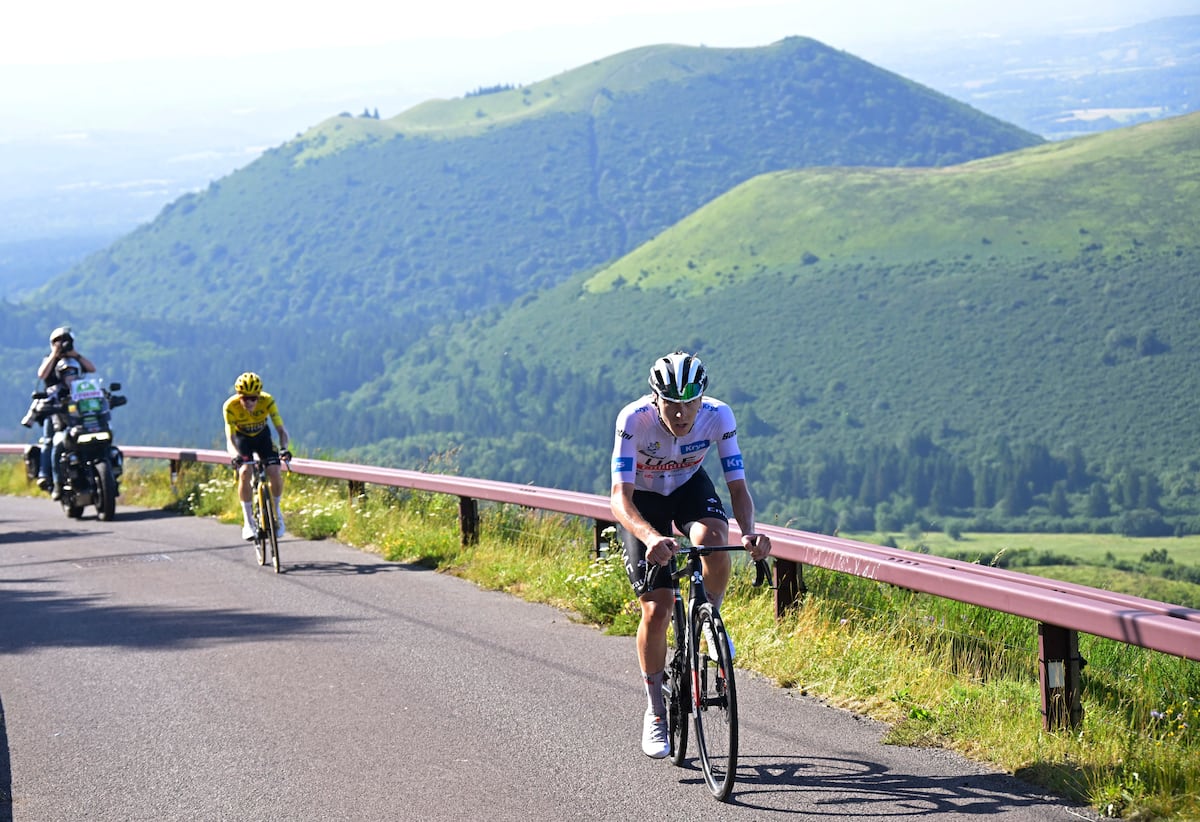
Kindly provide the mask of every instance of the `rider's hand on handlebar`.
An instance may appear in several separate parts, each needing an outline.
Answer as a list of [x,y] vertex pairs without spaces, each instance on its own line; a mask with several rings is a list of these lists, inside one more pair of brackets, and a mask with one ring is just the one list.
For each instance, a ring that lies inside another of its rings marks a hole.
[[752,559],[757,562],[765,559],[769,556],[771,549],[771,545],[770,538],[763,534],[750,533],[742,535],[742,545],[750,554]]
[[670,537],[660,536],[647,544],[646,559],[648,563],[663,566],[667,565],[678,550],[678,543]]
[[293,457],[291,451],[287,449],[283,449],[280,453],[280,458],[285,461],[290,461]]

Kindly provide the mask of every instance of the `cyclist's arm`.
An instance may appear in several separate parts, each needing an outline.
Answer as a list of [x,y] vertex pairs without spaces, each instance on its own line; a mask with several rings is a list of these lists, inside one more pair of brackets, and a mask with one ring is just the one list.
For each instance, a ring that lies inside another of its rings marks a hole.
[[231,414],[230,404],[236,400],[232,398],[224,403],[222,410],[222,416],[225,433],[226,445],[226,451],[231,458],[236,458],[239,453],[234,443],[235,427],[234,419]]
[[646,560],[652,564],[666,565],[679,548],[673,537],[660,535],[642,515],[633,502],[634,484],[625,482],[614,482],[610,494],[610,507],[618,522],[632,535],[647,547]]
[[729,491],[732,511],[742,533],[742,544],[755,560],[765,559],[770,551],[770,539],[765,535],[755,533],[755,506],[747,484],[744,478],[726,482]]
[[267,411],[269,418],[275,429],[280,441],[279,446],[280,450],[286,450],[290,438],[287,432],[274,397],[271,397]]

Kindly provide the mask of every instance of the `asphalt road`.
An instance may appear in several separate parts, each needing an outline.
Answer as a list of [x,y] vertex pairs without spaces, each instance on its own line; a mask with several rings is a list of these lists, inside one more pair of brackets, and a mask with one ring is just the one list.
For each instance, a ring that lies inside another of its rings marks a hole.
[[682,769],[641,755],[639,741],[643,697],[631,638],[606,636],[558,611],[332,543],[284,538],[282,576],[256,565],[236,526],[119,506],[116,521],[70,520],[48,499],[0,498],[0,819],[27,822],[171,820],[518,820],[729,819],[944,820],[985,816],[1001,820],[1075,820],[1093,815],[945,751],[882,746],[883,726],[777,688],[745,671],[739,674],[742,753],[733,799],[722,807],[707,794],[694,755]]

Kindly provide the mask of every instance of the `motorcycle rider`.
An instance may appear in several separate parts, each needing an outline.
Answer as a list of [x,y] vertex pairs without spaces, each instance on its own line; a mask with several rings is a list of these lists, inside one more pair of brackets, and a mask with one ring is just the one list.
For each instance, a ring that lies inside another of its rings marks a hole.
[[[61,381],[57,370],[59,364],[69,359],[75,361],[76,373],[93,373],[96,369],[90,360],[75,350],[73,333],[69,326],[59,326],[52,331],[49,338],[51,350],[38,367],[37,376],[44,384],[44,390],[49,393]],[[44,446],[41,451],[38,475],[38,483],[43,491],[51,490],[51,471],[57,471],[57,466],[52,460],[52,450],[49,446],[55,433],[50,418],[43,420],[43,439]],[[58,495],[51,495],[57,501]]]
[[55,383],[47,394],[47,403],[54,411],[47,415],[47,424],[54,429],[51,448],[46,449],[51,455],[52,475],[53,479],[51,495],[51,499],[57,501],[61,497],[63,480],[60,462],[63,448],[70,422],[68,409],[71,401],[71,387],[74,381],[83,371],[80,363],[73,359],[60,359],[55,367]]

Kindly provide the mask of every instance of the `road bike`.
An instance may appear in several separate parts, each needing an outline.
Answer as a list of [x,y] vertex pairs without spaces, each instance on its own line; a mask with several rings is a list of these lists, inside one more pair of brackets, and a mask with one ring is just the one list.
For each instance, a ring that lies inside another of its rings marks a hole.
[[[254,458],[238,456],[233,458],[231,462],[236,472],[243,464],[252,463],[252,522],[255,532],[254,541],[257,564],[264,566],[269,559],[276,574],[281,572],[281,563],[278,539],[278,521],[267,472],[267,464],[264,458],[256,453]],[[284,451],[280,453],[281,462],[290,470],[291,452]]]
[[[685,760],[688,736],[687,715],[692,715],[699,758],[707,786],[716,799],[724,802],[730,794],[736,777],[738,746],[738,721],[736,688],[733,664],[733,647],[718,608],[708,601],[702,574],[702,557],[720,551],[744,551],[742,546],[703,546],[683,545],[670,571],[673,582],[674,604],[672,623],[674,641],[664,683],[671,762],[679,767]],[[764,559],[756,563],[755,588],[770,579],[769,567]],[[685,579],[687,587],[686,608],[681,587]]]

